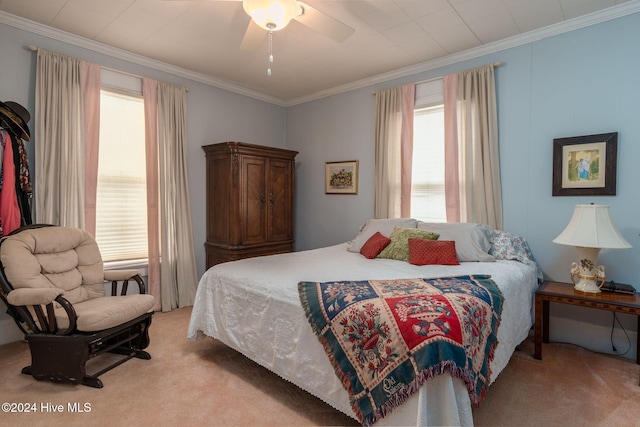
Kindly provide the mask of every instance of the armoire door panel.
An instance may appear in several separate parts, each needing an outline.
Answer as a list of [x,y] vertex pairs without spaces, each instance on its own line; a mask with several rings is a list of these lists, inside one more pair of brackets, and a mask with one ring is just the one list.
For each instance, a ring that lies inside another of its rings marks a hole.
[[292,163],[284,161],[272,160],[269,163],[269,174],[268,181],[270,184],[268,226],[268,237],[270,241],[291,239],[292,237],[292,180]]
[[208,161],[207,170],[207,180],[210,184],[209,187],[210,195],[207,199],[207,212],[215,212],[215,215],[207,215],[207,241],[214,242],[226,242],[231,238],[230,233],[230,217],[232,213],[230,209],[220,209],[221,206],[229,206],[230,202],[228,157],[213,158]]
[[267,241],[266,220],[266,184],[265,186],[266,163],[264,159],[245,156],[242,163],[242,177],[241,184],[244,188],[243,194],[245,199],[241,202],[242,215],[241,219],[243,226],[242,244],[252,244],[261,243]]

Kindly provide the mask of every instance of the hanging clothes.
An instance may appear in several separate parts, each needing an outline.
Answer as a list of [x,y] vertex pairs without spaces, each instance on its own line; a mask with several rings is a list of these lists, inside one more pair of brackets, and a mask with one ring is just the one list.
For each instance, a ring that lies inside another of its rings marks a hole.
[[24,141],[12,134],[10,134],[13,149],[16,180],[15,183],[17,200],[20,212],[21,222],[21,226],[32,224],[31,215],[32,187],[28,166],[28,161],[26,149],[24,145]]
[[12,139],[14,143],[18,148],[17,153],[17,157],[20,159],[15,163],[20,166],[18,172],[19,180],[19,184],[22,191],[26,193],[32,193],[32,185],[28,165],[28,158],[26,148],[23,140],[14,137]]
[[0,237],[22,226],[32,224],[31,207],[32,185],[29,172],[27,153],[24,141],[29,141],[31,137],[29,128],[27,124],[31,118],[29,112],[18,103],[12,101],[0,102]]
[[9,133],[5,130],[0,130],[0,135],[4,147],[3,164],[3,181],[2,190],[0,190],[0,219],[2,226],[3,235],[8,234],[21,226],[21,215],[18,203],[16,188],[16,173],[13,152],[13,145]]
[[[1,143],[5,139],[0,137],[0,190],[2,189],[3,173],[3,161],[2,161],[4,154],[4,145],[5,144]],[[0,236],[2,235],[0,232]]]

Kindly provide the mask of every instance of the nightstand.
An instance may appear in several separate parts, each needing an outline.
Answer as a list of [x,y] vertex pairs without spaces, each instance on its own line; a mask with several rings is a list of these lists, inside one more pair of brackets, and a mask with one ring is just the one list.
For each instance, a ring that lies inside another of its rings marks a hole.
[[[603,292],[595,294],[576,291],[573,284],[549,281],[545,281],[537,290],[535,294],[535,346],[534,357],[542,360],[542,343],[549,343],[549,302],[567,304],[635,315],[638,317],[638,329],[640,337],[640,295],[637,291],[634,295],[609,292]],[[636,364],[640,364],[640,338],[637,342]]]

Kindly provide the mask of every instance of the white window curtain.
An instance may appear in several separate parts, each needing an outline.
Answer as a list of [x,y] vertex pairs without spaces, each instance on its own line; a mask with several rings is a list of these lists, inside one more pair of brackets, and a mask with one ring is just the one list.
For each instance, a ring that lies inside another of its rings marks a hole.
[[195,261],[195,253],[193,240],[188,182],[186,127],[186,89],[162,82],[158,82],[158,140],[159,162],[161,237],[161,282],[162,310],[167,311],[175,308],[193,305],[198,282]]
[[81,83],[81,60],[42,49],[37,50],[35,101],[35,125],[37,140],[35,147],[36,158],[35,179],[35,222],[83,228],[85,224],[84,215],[84,124],[83,101]]
[[376,105],[375,138],[375,206],[374,214],[376,218],[393,218],[410,216],[411,186],[411,168],[413,144],[413,122],[415,98],[415,84],[406,85],[375,92]]
[[[494,64],[459,72],[455,76],[446,76],[444,88],[445,94],[445,112],[449,107],[452,99],[456,100],[456,113],[455,118],[457,126],[445,125],[445,140],[445,158],[449,161],[454,160],[457,152],[457,177],[453,176],[458,182],[458,194],[447,192],[448,197],[458,198],[459,202],[459,217],[461,222],[471,222],[487,224],[497,229],[502,229],[502,209],[499,158],[497,110],[495,87]],[[453,187],[452,174],[445,174],[445,186]],[[455,199],[449,198],[447,202],[448,210],[455,203]],[[455,94],[450,93],[455,86]],[[458,133],[454,137],[452,130]],[[456,165],[449,165],[453,170]]]

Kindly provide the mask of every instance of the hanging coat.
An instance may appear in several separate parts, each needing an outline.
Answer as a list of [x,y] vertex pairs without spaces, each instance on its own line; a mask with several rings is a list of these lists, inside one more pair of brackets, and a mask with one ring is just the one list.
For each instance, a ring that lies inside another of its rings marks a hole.
[[0,190],[0,219],[2,226],[2,232],[5,236],[21,226],[21,215],[17,200],[16,185],[16,172],[13,151],[12,142],[8,132],[2,129],[0,132],[0,137],[4,146],[3,165],[3,177],[2,190]]

